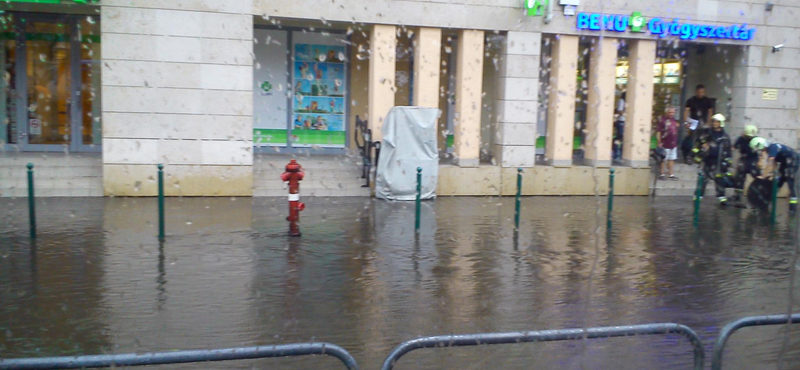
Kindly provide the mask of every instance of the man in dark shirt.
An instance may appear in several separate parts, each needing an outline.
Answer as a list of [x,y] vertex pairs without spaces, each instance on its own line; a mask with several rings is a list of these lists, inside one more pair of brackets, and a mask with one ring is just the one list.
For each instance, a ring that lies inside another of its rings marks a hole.
[[699,121],[699,126],[697,131],[707,126],[709,122],[709,118],[714,114],[714,100],[705,96],[705,89],[704,85],[697,85],[696,90],[696,95],[693,97],[687,100],[686,104],[684,117],[692,118]]
[[734,203],[737,207],[743,207],[742,196],[744,193],[744,188],[747,175],[750,174],[753,178],[757,178],[761,174],[758,166],[759,156],[757,152],[750,147],[750,141],[757,136],[758,129],[753,125],[746,125],[742,134],[734,144],[734,148],[740,152],[736,175],[734,179],[734,186],[735,190]]
[[714,113],[714,100],[705,96],[705,89],[704,85],[696,85],[695,96],[687,100],[685,107],[684,118],[685,122],[690,118],[699,121],[695,130],[690,130],[687,124],[687,135],[682,144],[682,148],[684,159],[688,159],[693,146],[698,137],[709,124],[709,119]]

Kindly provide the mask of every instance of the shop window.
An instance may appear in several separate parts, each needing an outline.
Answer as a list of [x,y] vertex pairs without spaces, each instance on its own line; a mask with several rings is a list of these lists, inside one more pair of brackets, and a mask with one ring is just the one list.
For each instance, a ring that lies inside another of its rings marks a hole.
[[254,49],[256,60],[254,71],[254,145],[258,147],[277,146],[297,148],[344,148],[347,142],[346,129],[349,55],[345,35],[325,32],[299,32],[269,29],[256,29]]

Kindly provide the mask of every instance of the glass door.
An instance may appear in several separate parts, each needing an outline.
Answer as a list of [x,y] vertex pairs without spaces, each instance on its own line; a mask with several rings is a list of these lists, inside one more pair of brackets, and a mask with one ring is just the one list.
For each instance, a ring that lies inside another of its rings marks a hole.
[[17,13],[3,14],[3,24],[9,25],[5,28],[0,62],[4,75],[0,90],[0,105],[3,128],[0,137],[6,145],[25,151],[100,151],[101,135],[100,110],[100,51],[98,18],[94,16],[75,16]]
[[23,66],[26,79],[27,105],[26,116],[23,122],[27,124],[27,129],[20,131],[22,147],[28,150],[46,150],[55,146],[62,150],[71,144],[72,129],[71,124],[72,98],[71,47],[70,36],[72,32],[70,24],[64,20],[53,20],[29,18],[22,20],[21,26],[24,31],[24,54],[25,58]]
[[0,44],[0,73],[2,73],[0,80],[0,143],[6,145],[16,145],[18,141],[19,120],[17,106],[18,99],[17,80],[16,76],[17,72],[16,64],[18,51],[17,33],[13,25],[9,22],[4,17],[0,23],[0,29],[2,29]]

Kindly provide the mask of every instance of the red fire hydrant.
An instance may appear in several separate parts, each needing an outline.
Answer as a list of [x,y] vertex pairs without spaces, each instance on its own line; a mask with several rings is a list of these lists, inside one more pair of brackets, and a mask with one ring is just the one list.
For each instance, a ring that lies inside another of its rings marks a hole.
[[299,201],[299,182],[305,177],[301,167],[293,158],[285,167],[285,172],[280,175],[283,182],[288,182],[289,188],[289,194],[288,198],[289,202],[289,215],[286,220],[290,222],[289,236],[301,236],[298,225],[299,219],[299,212],[305,208],[305,204]]

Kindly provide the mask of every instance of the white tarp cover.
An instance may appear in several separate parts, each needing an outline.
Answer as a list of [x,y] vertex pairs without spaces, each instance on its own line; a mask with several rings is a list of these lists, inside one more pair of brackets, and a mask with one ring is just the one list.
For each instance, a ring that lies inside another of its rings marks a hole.
[[435,108],[411,107],[402,106],[391,109],[384,123],[382,131],[383,137],[378,166],[376,170],[376,181],[375,185],[376,197],[380,199],[409,201],[416,199],[416,181],[417,167],[422,167],[421,199],[434,199],[438,176],[438,166],[439,162],[436,132],[436,122],[440,111]]

